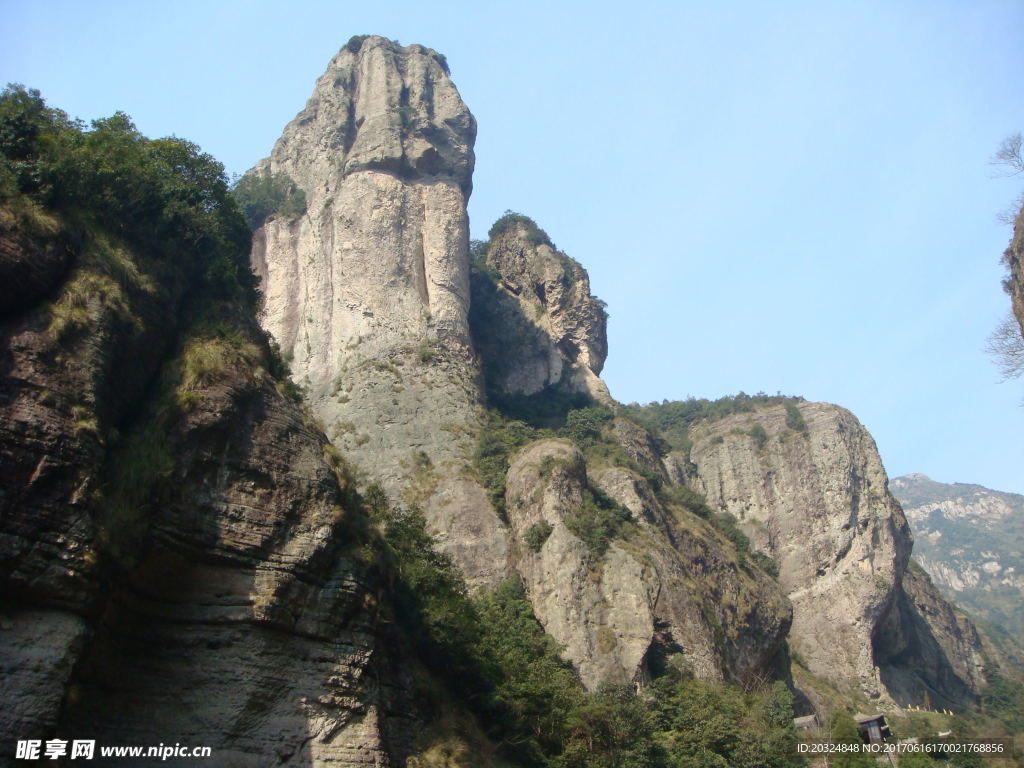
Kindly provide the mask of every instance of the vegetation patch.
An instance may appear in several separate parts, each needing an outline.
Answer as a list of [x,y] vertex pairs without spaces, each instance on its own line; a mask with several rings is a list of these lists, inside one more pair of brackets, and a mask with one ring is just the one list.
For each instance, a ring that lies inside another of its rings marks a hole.
[[532,525],[526,532],[523,537],[524,543],[529,550],[535,553],[539,552],[553,531],[553,526],[546,521],[540,521]]
[[760,423],[756,423],[748,430],[747,434],[753,439],[758,450],[763,449],[767,443],[768,437],[766,430]]
[[527,241],[532,245],[546,245],[557,251],[548,234],[538,226],[534,220],[529,217],[506,209],[504,214],[492,225],[488,232],[489,241],[492,242],[505,233],[516,228],[523,230]]
[[[788,766],[802,764],[793,760],[795,737],[789,691],[782,682],[748,693],[737,687],[696,681],[689,673],[669,664],[641,698],[631,686],[606,686],[591,694],[583,689],[571,666],[560,658],[558,646],[539,624],[518,576],[504,581],[493,593],[470,599],[460,575],[449,559],[437,552],[419,513],[390,507],[379,487],[371,486],[364,495],[365,505],[382,534],[385,565],[395,577],[395,621],[432,673],[456,686],[492,742],[498,744],[496,756],[516,764],[552,768],[672,768],[676,766]],[[606,627],[598,636],[599,649],[606,654],[615,648],[614,634]]]
[[611,540],[622,532],[624,526],[633,519],[630,511],[616,502],[595,486],[589,486],[583,490],[583,500],[580,508],[566,516],[564,520],[566,527],[584,543],[595,558],[599,558],[606,552]]
[[242,176],[234,185],[231,192],[250,228],[254,230],[261,226],[271,215],[283,218],[294,218],[305,213],[307,208],[305,192],[285,173],[271,173],[268,168],[261,172],[253,171]]
[[254,344],[243,337],[238,331],[225,327],[218,328],[202,328],[186,342],[181,355],[182,374],[178,392],[185,393],[194,392],[207,387],[226,374],[234,366],[243,366],[248,370],[255,368],[262,362],[261,350]]
[[688,430],[700,421],[716,421],[736,413],[754,413],[758,407],[790,403],[795,404],[803,402],[803,398],[759,393],[753,396],[741,393],[713,400],[690,398],[684,401],[665,401],[645,405],[631,404],[623,408],[635,421],[661,437],[671,449],[679,450],[688,458],[692,443]]
[[787,415],[786,420],[786,426],[793,430],[801,433],[807,436],[808,430],[807,425],[800,411],[794,402],[786,402],[785,405]]
[[[230,193],[222,165],[192,143],[179,138],[146,139],[123,112],[92,122],[89,130],[62,111],[48,107],[38,91],[11,84],[0,94],[0,203],[27,199],[55,214],[80,233],[88,231],[92,240],[97,232],[114,232],[135,254],[145,254],[148,261],[187,279],[197,293],[222,297],[233,296],[254,307],[257,281],[249,266],[250,233]],[[119,275],[109,270],[105,275],[117,284]]]
[[369,38],[369,35],[354,35],[347,41],[344,47],[345,49],[354,54],[359,52],[365,40]]
[[491,411],[481,430],[473,457],[473,464],[478,478],[488,493],[489,499],[496,510],[504,519],[506,511],[505,494],[507,472],[510,466],[509,459],[510,455],[526,444],[545,437],[553,437],[554,433],[537,430],[518,420],[507,421],[497,412]]

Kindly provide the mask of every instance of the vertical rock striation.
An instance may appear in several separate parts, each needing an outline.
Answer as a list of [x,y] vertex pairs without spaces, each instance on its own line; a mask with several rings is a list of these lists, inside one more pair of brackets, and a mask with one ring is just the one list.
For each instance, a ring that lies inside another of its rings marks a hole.
[[[945,611],[918,609],[921,601],[936,605],[942,601],[929,583],[908,591],[905,583],[912,540],[904,514],[888,490],[886,476],[872,438],[848,411],[828,404],[800,403],[798,420],[780,404],[697,424],[691,430],[693,445],[690,457],[697,469],[697,484],[713,508],[735,515],[754,547],[778,560],[780,581],[794,606],[792,642],[809,671],[871,698],[918,704],[925,684],[948,706],[963,707],[978,693],[978,644],[926,642],[925,634],[947,637],[963,634],[950,626]],[[932,666],[944,669],[943,675],[921,675],[915,684],[889,685],[901,668],[915,663],[908,647],[932,648]]]
[[[538,618],[577,669],[584,684],[592,690],[604,682],[642,684],[667,664],[681,664],[702,679],[738,681],[748,685],[783,674],[784,647],[792,610],[776,584],[762,571],[737,556],[736,550],[707,524],[688,512],[663,506],[645,479],[626,467],[588,465],[578,448],[565,440],[542,440],[527,445],[516,456],[509,470],[506,494],[509,524],[514,534],[513,563],[522,578]],[[595,487],[626,509],[631,517],[600,552],[581,538],[580,519],[594,514],[592,497]],[[530,540],[540,525],[548,532],[542,541]]]
[[470,423],[478,402],[467,321],[469,304],[467,199],[470,192],[476,125],[435,52],[420,46],[403,47],[377,36],[351,43],[333,58],[304,110],[288,125],[269,156],[255,170],[286,174],[305,192],[307,211],[296,218],[272,218],[256,233],[252,263],[262,279],[265,302],[260,319],[291,363],[293,378],[307,389],[309,400],[334,440],[394,489],[408,468],[402,465],[413,450],[424,450],[433,462],[453,457],[454,438],[443,427]]
[[[305,194],[308,209],[301,216],[271,218],[255,233],[252,260],[266,295],[260,321],[276,340],[331,440],[393,495],[426,510],[431,529],[473,583],[494,583],[502,574],[506,553],[503,529],[483,490],[461,471],[479,420],[480,380],[468,330],[469,276],[467,199],[470,193],[476,123],[448,76],[444,57],[420,45],[402,46],[378,36],[355,38],[333,58],[305,108],[287,127],[271,153],[253,172],[286,173]],[[467,551],[466,539],[472,537],[474,551]]]

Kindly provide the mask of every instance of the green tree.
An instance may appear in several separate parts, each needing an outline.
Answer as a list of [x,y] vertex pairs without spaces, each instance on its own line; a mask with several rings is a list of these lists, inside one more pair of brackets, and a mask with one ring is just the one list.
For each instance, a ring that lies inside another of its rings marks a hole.
[[[856,723],[848,713],[837,711],[831,714],[828,723],[832,743],[838,744],[859,745],[863,743]],[[876,764],[873,758],[867,753],[857,751],[855,752],[842,752],[835,755],[832,762],[832,768],[875,768]]]
[[629,686],[608,686],[601,689],[573,711],[568,720],[569,737],[562,755],[553,764],[559,768],[659,768],[666,765],[664,751],[655,739],[656,717],[650,708],[638,698]]
[[479,616],[484,629],[482,644],[494,660],[499,671],[499,679],[494,690],[494,699],[498,707],[508,715],[514,729],[526,731],[523,735],[533,737],[546,754],[558,754],[567,735],[567,721],[571,712],[584,701],[584,692],[571,666],[561,659],[553,639],[545,633],[535,616],[518,577],[513,577],[503,582],[494,593],[478,603]]
[[899,756],[899,768],[934,768],[935,763],[931,757],[926,753],[922,752],[905,752]]
[[292,217],[300,215],[306,211],[306,200],[304,191],[285,173],[271,173],[268,168],[261,172],[253,171],[242,176],[236,183],[232,191],[239,207],[250,227],[254,230],[260,226],[271,216],[275,214],[284,217]]

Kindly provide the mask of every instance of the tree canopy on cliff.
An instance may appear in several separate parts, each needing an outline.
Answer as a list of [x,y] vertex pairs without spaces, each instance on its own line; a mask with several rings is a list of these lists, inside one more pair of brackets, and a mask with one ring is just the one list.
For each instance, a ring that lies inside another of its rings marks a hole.
[[188,257],[202,272],[206,284],[223,293],[240,287],[254,300],[256,280],[249,267],[250,233],[229,191],[223,166],[192,142],[175,137],[148,139],[139,132],[127,114],[121,112],[92,122],[90,127],[47,105],[38,90],[9,84],[0,96],[0,204],[42,204],[85,226],[91,220],[138,247],[168,260]]

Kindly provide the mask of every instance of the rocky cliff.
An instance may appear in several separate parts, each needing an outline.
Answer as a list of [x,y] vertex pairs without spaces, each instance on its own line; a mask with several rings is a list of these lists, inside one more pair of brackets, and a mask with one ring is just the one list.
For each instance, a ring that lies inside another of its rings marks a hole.
[[1018,214],[1015,222],[1013,236],[1003,258],[1008,270],[1008,276],[1004,285],[1011,298],[1013,313],[1017,320],[1021,334],[1024,335],[1024,208]]
[[[657,498],[657,487],[684,486],[691,477],[685,458],[663,455],[650,435],[621,419],[601,429],[601,441],[649,476],[543,438],[507,456],[501,497],[484,492],[480,470],[467,461],[482,427],[480,406],[488,399],[513,420],[517,403],[562,402],[564,413],[589,403],[615,404],[599,376],[607,351],[604,306],[591,295],[586,272],[527,217],[509,213],[498,222],[471,265],[465,208],[471,177],[475,123],[449,79],[443,59],[428,49],[370,37],[353,40],[333,59],[309,102],[254,173],[285,174],[305,193],[307,208],[301,215],[271,217],[256,233],[252,262],[266,285],[261,321],[291,360],[293,374],[336,446],[382,482],[395,499],[424,508],[432,532],[477,589],[486,589],[511,572],[521,575],[538,617],[576,666],[589,687],[608,680],[644,680],[650,655],[667,636],[702,677],[735,679],[766,670],[778,659],[789,609],[763,572],[692,510]],[[756,441],[727,439],[750,424],[725,426],[705,440],[726,454],[740,480],[725,499],[716,497],[710,462],[699,449],[694,455],[713,506],[732,511],[775,532],[771,547],[762,531],[751,531],[756,547],[780,559],[780,581],[796,605],[794,634],[810,667],[875,698],[886,695],[872,641],[878,626],[896,610],[910,546],[905,519],[885,489],[885,477],[870,439],[851,417],[813,414],[830,440],[813,459],[803,448],[814,440],[789,440],[766,465]],[[595,488],[630,513],[619,539],[595,552],[567,522],[589,510]],[[791,477],[765,495],[762,478],[794,467]],[[523,544],[540,523],[551,530],[535,549]],[[716,578],[722,592],[694,587]],[[811,529],[813,558],[802,548]],[[815,640],[825,623],[834,628]]]
[[915,535],[914,558],[947,597],[961,604],[975,616],[997,624],[1012,635],[1019,637],[1024,633],[1024,497],[1017,494],[999,492],[976,485],[960,483],[950,484],[936,482],[922,474],[912,474],[890,480],[890,489],[902,505]]
[[601,683],[647,683],[653,670],[662,671],[667,663],[689,669],[702,679],[752,682],[785,675],[785,640],[790,621],[790,606],[773,581],[754,564],[739,557],[734,546],[684,506],[663,502],[640,472],[594,456],[588,463],[578,447],[567,440],[542,440],[528,444],[516,454],[508,471],[506,494],[513,566],[522,578],[538,618],[573,663],[587,688],[596,689]]
[[305,194],[305,213],[271,218],[255,232],[252,265],[263,281],[264,303],[259,317],[290,362],[292,374],[335,445],[399,499],[426,508],[433,532],[474,584],[494,585],[502,577],[506,539],[483,491],[463,469],[478,424],[481,402],[480,377],[468,331],[469,277],[467,200],[470,193],[476,123],[448,76],[443,57],[417,44],[405,48],[379,36],[352,39],[331,61],[306,106],[286,128],[269,157],[250,173],[286,174]]
[[0,660],[4,703],[0,710],[0,765],[13,762],[15,739],[83,738],[106,744],[210,746],[220,765],[401,765],[419,747],[424,725],[439,717],[416,694],[426,686],[445,699],[403,627],[418,619],[418,605],[397,607],[402,581],[346,463],[305,409],[257,324],[249,261],[250,235],[230,196],[221,166],[182,139],[147,140],[120,114],[86,132],[30,92],[15,88],[3,92],[0,191],[2,268],[18,276],[19,292],[3,295],[0,310]]
[[[792,645],[798,682],[813,699],[820,680],[854,700],[965,707],[982,681],[975,631],[908,562],[911,538],[870,437],[852,415],[835,406],[763,399],[657,433],[636,422],[641,410],[616,405],[599,377],[607,351],[606,315],[583,270],[525,216],[503,216],[471,262],[466,218],[476,126],[435,51],[359,36],[333,58],[308,103],[250,178],[284,182],[305,203],[264,215],[250,243],[217,164],[185,141],[143,139],[122,115],[88,133],[30,99],[0,133],[0,477],[0,663],[6,699],[0,717],[7,739],[56,735],[116,743],[178,742],[211,746],[225,765],[487,765],[491,749],[481,725],[526,765],[590,753],[589,717],[652,705],[628,694],[657,678],[741,685],[729,715],[772,688],[787,701]],[[249,262],[263,280],[259,320],[291,366],[291,376],[257,325]],[[75,147],[89,162],[50,164],[53,148]],[[479,621],[482,615],[505,615],[509,637]],[[46,115],[50,123],[24,129],[27,114]],[[664,748],[684,750],[688,741],[670,733]],[[787,703],[770,717],[788,728]],[[90,172],[125,162],[116,174]],[[536,693],[557,678],[555,695]]]
[[[980,647],[972,629],[963,624],[925,578],[907,577],[912,538],[902,510],[888,490],[886,476],[872,439],[851,413],[832,405],[813,403],[766,406],[718,419],[700,421],[690,430],[697,485],[712,507],[734,515],[754,547],[778,561],[780,582],[793,604],[794,616],[791,643],[808,671],[877,700],[919,705],[926,690],[933,704],[963,709],[975,699],[982,681]],[[907,683],[908,669],[919,675],[915,684]]]
[[476,125],[434,51],[418,46],[403,47],[377,36],[355,40],[335,55],[304,109],[288,126],[270,156],[251,173],[285,173],[305,194],[307,211],[299,216],[270,218],[254,235],[253,266],[262,279],[264,303],[259,317],[290,362],[294,379],[306,389],[306,397],[334,440],[358,462],[364,455],[374,474],[394,490],[411,469],[408,460],[419,449],[436,464],[458,456],[458,430],[473,421],[479,401],[468,328],[469,291],[467,198],[470,192]]
[[488,390],[493,394],[531,395],[549,389],[585,394],[604,404],[612,403],[607,387],[599,378],[607,353],[606,313],[603,302],[591,295],[588,275],[579,263],[555,249],[549,237],[530,218],[509,212],[492,227],[473,287],[472,327],[474,342],[484,361]]
[[[287,174],[306,194],[307,212],[296,217],[274,216],[256,232],[252,264],[266,285],[261,321],[291,360],[292,373],[335,444],[362,469],[372,473],[398,501],[422,507],[441,548],[453,557],[473,586],[485,590],[510,573],[521,573],[539,619],[576,665],[587,685],[647,679],[647,655],[659,632],[687,640],[687,655],[701,674],[720,680],[765,673],[778,660],[788,624],[788,606],[764,574],[735,568],[728,543],[710,536],[702,553],[720,563],[723,588],[742,615],[735,621],[720,612],[713,590],[696,598],[676,594],[702,582],[701,569],[672,547],[664,530],[643,534],[658,539],[659,563],[613,546],[597,557],[558,520],[580,512],[588,482],[582,459],[550,495],[526,458],[513,459],[506,480],[510,495],[503,520],[493,508],[466,459],[481,426],[482,384],[476,353],[481,354],[490,393],[527,396],[555,392],[611,403],[599,374],[607,351],[605,312],[580,264],[554,249],[549,238],[525,217],[509,216],[494,229],[480,268],[487,284],[474,283],[474,329],[469,329],[470,268],[465,200],[469,192],[475,122],[459,98],[437,53],[418,46],[402,47],[376,36],[347,45],[332,61],[307,106],[287,128],[271,154],[253,173]],[[527,528],[544,518],[555,530],[538,553],[523,556],[522,538]],[[543,442],[523,456],[562,460]]]

